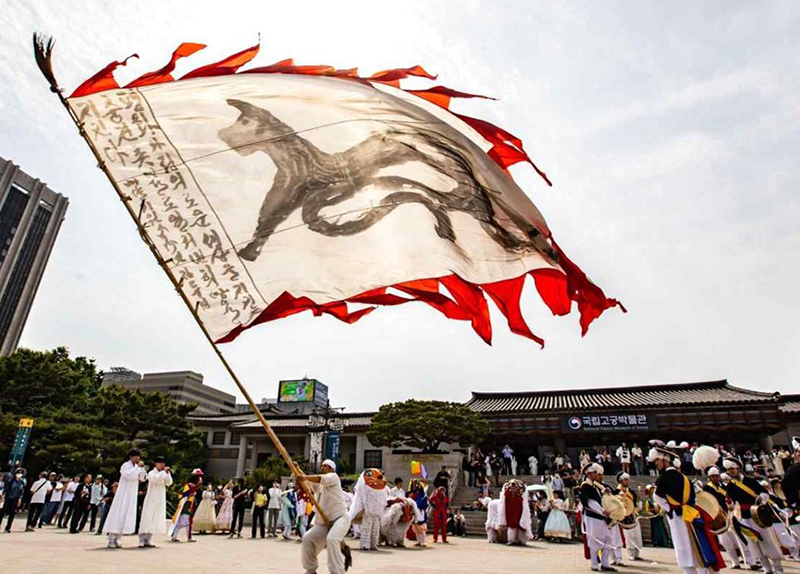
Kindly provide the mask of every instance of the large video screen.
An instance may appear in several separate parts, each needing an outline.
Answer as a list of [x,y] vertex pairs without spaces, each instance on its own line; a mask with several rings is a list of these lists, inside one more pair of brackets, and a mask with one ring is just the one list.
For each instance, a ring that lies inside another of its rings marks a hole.
[[315,394],[316,380],[289,380],[287,381],[281,381],[279,385],[278,402],[282,403],[287,402],[314,402]]

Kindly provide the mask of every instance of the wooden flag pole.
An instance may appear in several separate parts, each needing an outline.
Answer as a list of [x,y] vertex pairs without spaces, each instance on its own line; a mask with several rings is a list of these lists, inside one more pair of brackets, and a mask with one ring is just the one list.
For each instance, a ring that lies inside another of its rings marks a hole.
[[[80,135],[87,143],[98,163],[98,167],[103,171],[134,222],[142,239],[148,246],[159,265],[166,274],[217,356],[256,416],[281,457],[286,463],[295,479],[304,474],[294,461],[271,426],[253,400],[251,396],[213,339],[199,316],[195,307],[182,290],[179,281],[141,227],[132,206],[125,199],[125,195],[119,187],[92,141],[87,137],[82,123],[69,105],[53,74],[51,58],[53,43],[52,39],[47,40],[34,33],[34,50],[38,66],[50,84],[51,91],[56,94],[77,127]],[[307,483],[302,480],[298,480],[301,487],[326,525],[331,524]]]

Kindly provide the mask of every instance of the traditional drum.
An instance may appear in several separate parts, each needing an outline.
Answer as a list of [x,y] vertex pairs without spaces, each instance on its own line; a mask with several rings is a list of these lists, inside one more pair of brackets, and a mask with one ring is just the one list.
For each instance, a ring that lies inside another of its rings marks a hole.
[[727,513],[720,505],[715,497],[711,494],[705,491],[701,491],[696,494],[696,504],[713,519],[709,526],[710,530],[716,534],[721,534],[728,530],[729,525]]
[[751,515],[753,523],[760,528],[769,528],[774,524],[780,521],[775,511],[769,503],[763,504],[758,503],[751,506]]
[[619,522],[625,518],[626,514],[625,505],[620,498],[611,494],[604,494],[602,498],[602,507],[612,521]]
[[630,497],[623,494],[616,495],[623,504],[625,511],[625,518],[620,522],[620,526],[624,529],[633,529],[638,523],[638,517],[636,516],[634,503]]

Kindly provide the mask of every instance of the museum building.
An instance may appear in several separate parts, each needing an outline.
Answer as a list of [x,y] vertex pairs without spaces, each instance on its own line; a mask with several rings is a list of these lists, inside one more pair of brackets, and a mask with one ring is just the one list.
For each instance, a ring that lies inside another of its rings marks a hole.
[[[473,392],[467,406],[483,415],[491,425],[491,432],[481,446],[485,452],[508,444],[514,448],[520,463],[533,453],[541,461],[557,453],[566,453],[576,462],[580,450],[598,451],[604,448],[614,451],[621,443],[645,445],[651,439],[712,443],[721,442],[742,450],[753,447],[767,449],[775,445],[789,445],[792,436],[800,435],[800,396],[760,392],[736,387],[723,380],[706,382],[550,391],[500,392]],[[371,445],[365,435],[374,412],[345,413],[330,409],[326,410],[323,425],[318,414],[287,412],[287,405],[270,403],[261,405],[262,411],[293,456],[310,460],[321,455],[315,444],[323,427],[336,435],[338,458],[351,473],[371,467],[384,467],[388,456],[410,452]],[[215,476],[243,476],[277,453],[253,413],[241,412],[234,414],[192,416],[197,428],[206,433],[209,452],[208,470]]]

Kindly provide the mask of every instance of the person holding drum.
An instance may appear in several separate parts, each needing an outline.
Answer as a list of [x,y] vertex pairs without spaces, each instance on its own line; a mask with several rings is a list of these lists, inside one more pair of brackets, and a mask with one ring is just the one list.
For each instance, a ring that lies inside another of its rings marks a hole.
[[[614,520],[608,524],[609,534],[607,551],[611,552],[611,566],[624,566],[623,559],[622,549],[624,545],[622,530],[619,523],[623,520],[626,514],[623,506],[619,517],[607,515]],[[616,498],[616,490],[604,482],[604,471],[598,472],[597,481],[602,485],[604,497],[603,502],[604,509],[608,511],[619,505],[613,504],[616,500],[622,505],[622,501]]]
[[608,548],[610,532],[608,526],[610,521],[607,512],[603,507],[602,502],[604,486],[598,481],[598,475],[604,470],[598,463],[588,463],[582,470],[586,480],[580,485],[579,496],[582,507],[582,528],[584,535],[586,558],[590,560],[592,571],[607,571],[614,572],[618,570],[609,565],[609,558],[611,553]]
[[725,564],[720,552],[716,537],[710,531],[709,524],[711,517],[696,504],[694,488],[687,477],[678,469],[680,458],[677,453],[669,449],[660,441],[651,441],[652,446],[647,458],[654,463],[659,473],[656,483],[655,499],[667,514],[678,565],[686,574],[692,574],[709,569],[716,571],[724,568]]
[[626,517],[620,524],[621,528],[625,529],[625,534],[629,556],[632,561],[641,561],[640,552],[643,546],[643,541],[641,527],[639,523],[638,511],[639,507],[639,498],[636,492],[630,488],[630,475],[626,472],[622,472],[617,474],[616,478],[618,483],[618,496],[626,498],[631,502],[626,505]]
[[[724,520],[724,530],[716,532],[718,539],[731,561],[732,569],[741,569],[742,565],[737,554],[738,545],[735,533],[732,527],[732,523],[728,518],[733,511],[733,503],[727,496],[726,486],[722,483],[720,470],[717,466],[713,465],[705,469],[708,479],[702,490],[712,496],[717,501]],[[743,550],[741,555],[745,556]]]
[[787,469],[781,484],[781,489],[785,496],[789,509],[793,512],[789,519],[790,528],[800,541],[800,464],[794,464]]
[[800,542],[790,527],[789,518],[793,515],[784,497],[778,496],[772,484],[767,480],[762,480],[761,485],[769,492],[770,502],[779,521],[772,525],[772,529],[776,536],[781,546],[787,550],[793,561],[797,561],[800,557]]
[[766,490],[756,479],[749,476],[744,476],[742,472],[743,465],[742,461],[734,456],[729,456],[724,459],[723,465],[731,477],[727,490],[727,495],[740,506],[741,518],[741,524],[747,535],[747,544],[754,559],[761,561],[765,574],[783,574],[782,559],[782,552],[776,541],[771,529],[772,521],[777,519],[774,513],[767,507],[769,503],[769,494]]

